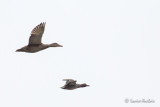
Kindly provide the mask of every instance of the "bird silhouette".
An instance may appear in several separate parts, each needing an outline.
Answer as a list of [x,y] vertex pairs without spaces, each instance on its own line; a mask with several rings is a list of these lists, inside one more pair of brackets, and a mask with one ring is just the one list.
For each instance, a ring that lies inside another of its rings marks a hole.
[[30,36],[28,45],[16,50],[16,52],[25,52],[32,53],[40,51],[50,47],[62,47],[62,45],[57,44],[59,43],[44,44],[41,42],[42,36],[44,32],[46,23],[44,22],[41,23],[34,28],[31,33],[31,36]]
[[90,85],[85,84],[87,83],[80,84],[76,84],[77,81],[72,79],[63,79],[63,81],[66,81],[65,85],[60,88],[64,89],[71,90],[79,88],[81,88],[89,86]]

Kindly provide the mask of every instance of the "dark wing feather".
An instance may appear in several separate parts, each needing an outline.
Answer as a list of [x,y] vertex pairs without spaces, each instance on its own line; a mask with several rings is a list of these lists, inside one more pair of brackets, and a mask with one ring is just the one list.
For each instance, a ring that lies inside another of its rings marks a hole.
[[76,81],[72,82],[68,82],[66,85],[72,86],[76,86]]
[[44,32],[45,26],[46,23],[44,22],[42,23],[41,23],[34,28],[31,33],[31,35],[29,39],[29,45],[40,44],[41,44],[41,39]]

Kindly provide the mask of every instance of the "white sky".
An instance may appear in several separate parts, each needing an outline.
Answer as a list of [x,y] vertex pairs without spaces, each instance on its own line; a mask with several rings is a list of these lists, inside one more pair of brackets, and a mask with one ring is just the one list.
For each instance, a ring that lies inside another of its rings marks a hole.
[[[1,36],[0,43],[1,47],[0,58],[0,107],[136,107],[160,107],[160,89],[159,85],[160,77],[160,0],[2,0],[0,2],[0,22]],[[41,22],[46,22],[46,28],[43,37],[43,43],[51,43],[56,42],[64,46],[63,48],[51,48],[35,53],[17,53],[15,50],[24,46],[27,45],[31,30]],[[63,90],[59,88],[65,84],[62,80],[66,78],[76,79],[80,83],[86,83],[90,85],[90,87],[78,89],[73,91]],[[127,98],[132,99],[151,99],[155,101],[155,103],[146,104],[142,103],[138,104],[127,104],[123,101]]]

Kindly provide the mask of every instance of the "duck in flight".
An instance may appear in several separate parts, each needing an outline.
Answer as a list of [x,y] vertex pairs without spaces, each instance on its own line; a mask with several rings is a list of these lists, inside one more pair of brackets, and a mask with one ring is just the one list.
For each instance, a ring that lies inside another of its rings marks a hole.
[[76,84],[77,81],[72,79],[63,79],[63,81],[66,81],[66,84],[60,88],[64,89],[71,90],[79,88],[81,88],[89,86],[90,85],[85,84],[87,83],[80,84]]
[[34,53],[45,49],[51,47],[62,47],[62,45],[57,44],[59,43],[44,44],[41,42],[42,36],[44,32],[46,23],[44,22],[41,23],[34,28],[31,33],[31,36],[30,36],[28,45],[21,48],[15,51],[18,52],[23,52]]

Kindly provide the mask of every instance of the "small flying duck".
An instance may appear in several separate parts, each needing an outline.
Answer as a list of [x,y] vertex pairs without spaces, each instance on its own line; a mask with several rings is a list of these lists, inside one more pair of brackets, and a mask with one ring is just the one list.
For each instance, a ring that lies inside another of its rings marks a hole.
[[31,33],[31,36],[30,36],[28,45],[21,48],[15,51],[18,52],[24,52],[33,53],[46,49],[50,47],[62,47],[62,45],[57,44],[59,43],[44,44],[41,42],[42,36],[44,32],[46,23],[44,22],[41,23],[34,28]]
[[62,89],[71,90],[79,88],[81,88],[89,86],[90,85],[85,84],[87,83],[80,84],[76,84],[77,81],[72,79],[63,79],[63,81],[66,81],[65,85],[61,87]]

